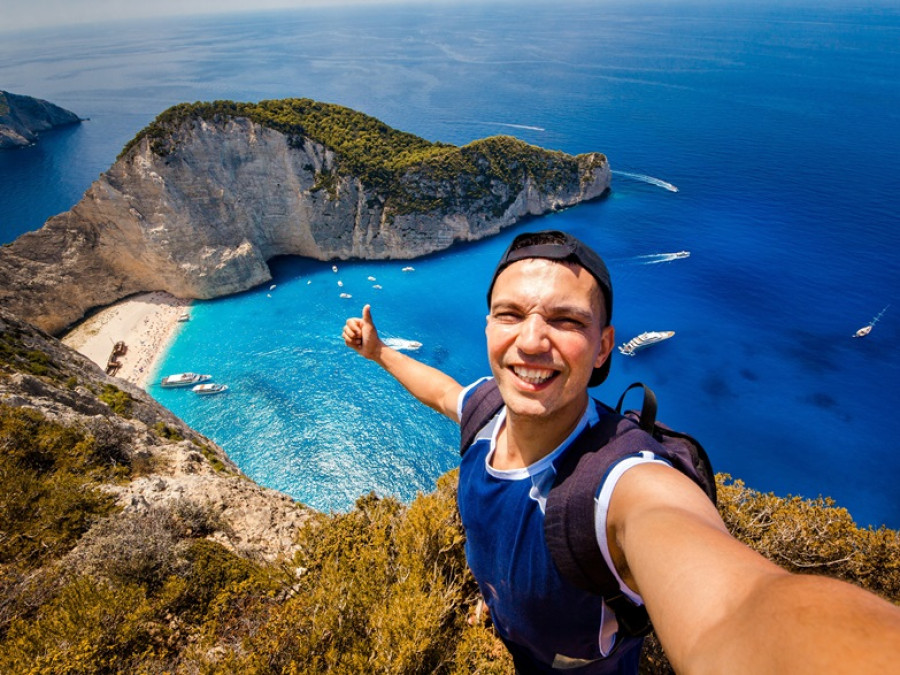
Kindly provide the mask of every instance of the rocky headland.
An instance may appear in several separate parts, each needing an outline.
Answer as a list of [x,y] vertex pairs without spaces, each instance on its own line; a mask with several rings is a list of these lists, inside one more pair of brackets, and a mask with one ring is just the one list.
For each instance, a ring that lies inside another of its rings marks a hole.
[[0,150],[30,145],[36,142],[39,133],[57,127],[80,123],[81,119],[74,113],[42,99],[0,91]]
[[128,144],[116,162],[89,189],[72,210],[50,218],[42,229],[26,234],[0,251],[0,305],[55,335],[90,312],[138,292],[163,291],[180,298],[206,299],[239,292],[270,280],[267,260],[280,255],[299,255],[321,260],[410,258],[446,248],[455,242],[479,239],[527,217],[562,209],[603,195],[609,188],[610,172],[606,156],[596,153],[572,156],[531,146],[511,137],[490,137],[461,147],[431,142],[393,129],[375,119],[345,108],[300,98],[251,104],[227,102],[184,104],[167,110]]

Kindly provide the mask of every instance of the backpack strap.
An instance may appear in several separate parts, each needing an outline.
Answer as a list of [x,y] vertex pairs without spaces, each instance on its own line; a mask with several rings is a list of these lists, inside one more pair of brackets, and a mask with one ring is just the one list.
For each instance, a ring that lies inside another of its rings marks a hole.
[[622,411],[625,398],[630,390],[640,387],[643,391],[643,399],[641,411],[638,423],[640,428],[649,434],[653,435],[658,406],[656,396],[652,389],[640,382],[635,382],[625,389],[621,395],[615,408],[615,412],[623,415]]
[[460,454],[462,457],[473,442],[479,431],[494,417],[504,404],[495,380],[491,378],[479,383],[469,394],[464,402],[460,423]]
[[625,457],[647,450],[654,452],[658,450],[656,442],[641,431],[634,422],[599,404],[601,417],[597,424],[580,435],[566,451],[557,470],[557,476],[546,502],[544,525],[544,534],[555,563],[563,576],[576,586],[609,599],[621,594],[617,580],[607,565],[597,542],[595,524],[595,498],[600,487],[606,479],[612,467]]

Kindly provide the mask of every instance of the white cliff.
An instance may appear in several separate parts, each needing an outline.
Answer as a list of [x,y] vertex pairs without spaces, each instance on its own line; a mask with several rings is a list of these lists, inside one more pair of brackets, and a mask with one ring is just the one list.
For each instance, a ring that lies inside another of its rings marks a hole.
[[[381,169],[354,175],[344,154],[310,135],[284,132],[240,114],[187,115],[140,135],[70,211],[51,218],[40,230],[24,235],[0,252],[0,305],[49,332],[58,333],[92,310],[138,292],[161,290],[183,298],[206,299],[238,292],[270,280],[267,260],[280,255],[299,255],[321,260],[359,258],[411,258],[493,234],[526,216],[543,214],[601,196],[609,189],[609,167],[604,155],[593,153],[574,157],[537,148],[507,137],[486,139],[461,148],[439,145],[440,162],[417,161],[388,175]],[[382,125],[386,133],[401,134]]]

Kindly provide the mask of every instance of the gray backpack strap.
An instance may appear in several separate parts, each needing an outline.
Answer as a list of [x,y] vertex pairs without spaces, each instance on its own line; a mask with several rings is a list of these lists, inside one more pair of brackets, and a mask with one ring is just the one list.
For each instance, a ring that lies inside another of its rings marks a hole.
[[612,411],[600,409],[601,419],[595,426],[582,433],[566,451],[557,470],[557,477],[547,499],[544,524],[545,538],[556,565],[563,576],[576,586],[584,590],[610,598],[620,594],[619,585],[604,559],[596,539],[595,522],[595,497],[612,467],[622,459],[645,450],[656,451],[656,443],[644,433],[631,421]]
[[464,402],[460,423],[460,456],[464,455],[467,449],[471,445],[478,433],[499,411],[503,405],[503,401],[496,383],[495,379],[488,379],[478,385],[469,394]]

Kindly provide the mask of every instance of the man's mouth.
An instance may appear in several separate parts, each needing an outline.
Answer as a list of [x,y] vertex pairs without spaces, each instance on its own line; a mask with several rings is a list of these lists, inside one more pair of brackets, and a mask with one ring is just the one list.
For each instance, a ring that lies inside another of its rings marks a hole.
[[513,366],[512,370],[518,378],[529,384],[537,386],[546,383],[557,375],[558,371],[542,368],[519,366]]

